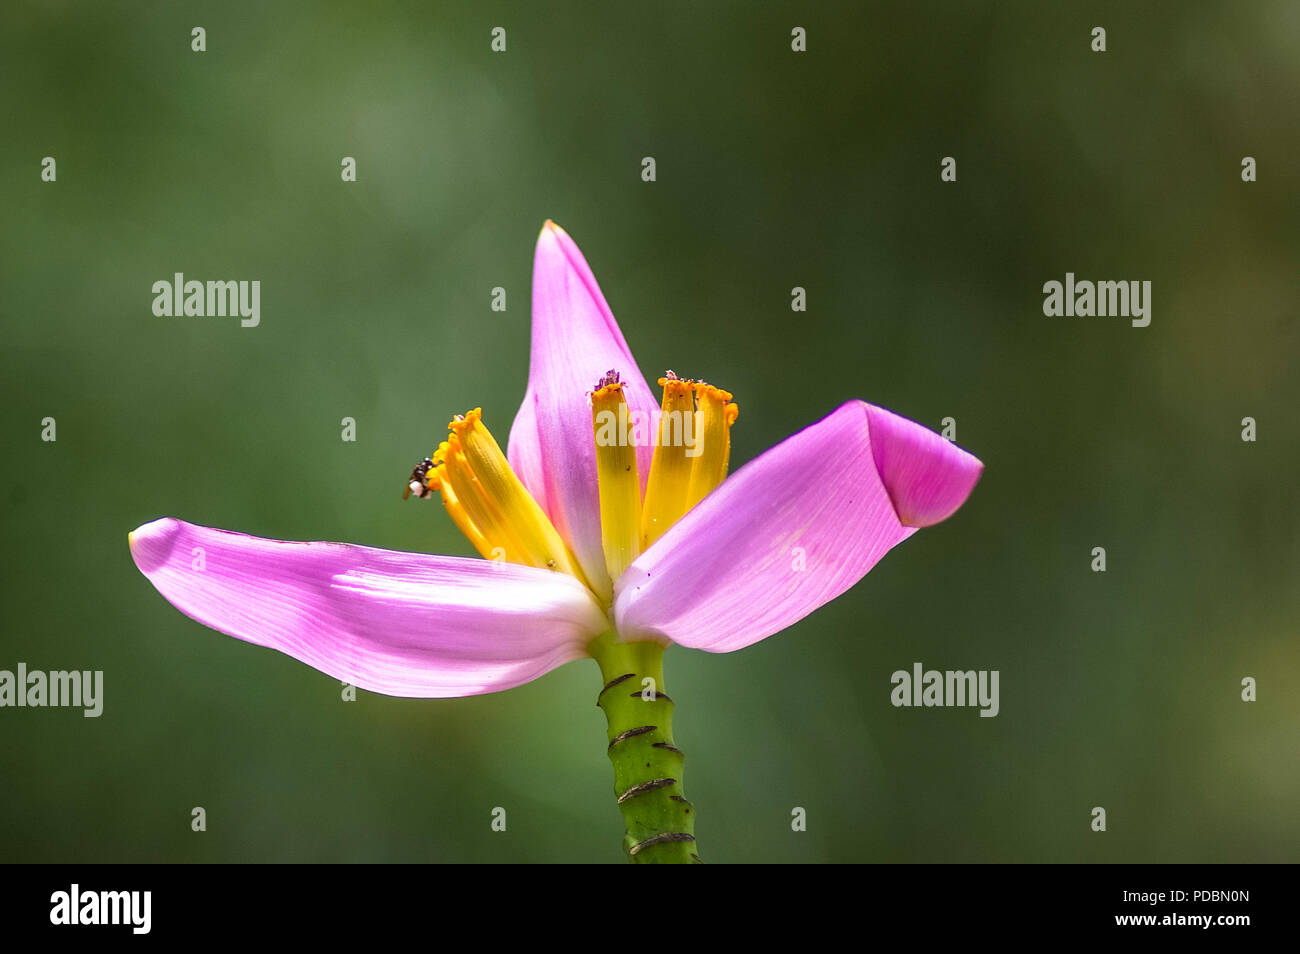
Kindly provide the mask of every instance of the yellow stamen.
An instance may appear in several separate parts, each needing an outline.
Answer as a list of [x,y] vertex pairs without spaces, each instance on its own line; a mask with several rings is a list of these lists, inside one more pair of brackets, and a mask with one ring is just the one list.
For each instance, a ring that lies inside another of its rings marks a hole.
[[686,512],[686,500],[693,460],[687,456],[689,440],[694,446],[694,382],[682,380],[673,375],[659,379],[659,385],[664,389],[656,445],[647,482],[641,525],[641,548],[646,549]]
[[641,494],[635,442],[630,436],[628,406],[617,373],[610,371],[591,395],[603,547],[607,569],[611,579],[615,581],[640,553],[641,533]]
[[734,403],[728,403],[724,408],[724,413],[727,430],[727,435],[722,472],[723,479],[729,472],[729,466],[731,446],[730,441],[730,428],[738,420],[739,412],[738,404]]
[[[489,521],[487,525],[477,524],[487,539],[499,537],[506,550],[506,560],[563,571],[587,582],[571,552],[544,512],[514,473],[500,447],[481,420],[481,410],[477,408],[449,423],[447,466],[454,478],[468,477],[480,501],[486,505],[482,519]],[[455,478],[452,489],[464,501],[467,493]],[[467,510],[474,516],[474,509],[466,499]]]
[[[636,448],[646,440],[642,420],[633,420],[617,372],[609,372],[590,393],[604,556],[609,580],[617,580],[637,556],[726,478],[730,454],[730,429],[739,415],[730,393],[702,382],[679,379],[671,372],[659,380],[664,392],[651,468],[642,502]],[[480,553],[487,558],[558,570],[576,577],[608,605],[610,583],[602,576],[603,592],[595,589],[563,538],[511,468],[503,452],[482,421],[482,410],[477,408],[450,421],[448,437],[432,456],[416,464],[403,495],[425,497],[437,490],[451,518]]]
[[439,448],[434,459],[442,463],[430,472],[436,476],[446,509],[454,520],[483,556],[489,559],[533,565],[530,557],[496,504],[487,494],[468,462],[458,439],[452,434]]
[[517,478],[496,441],[481,420],[481,409],[476,409],[449,422],[449,438],[441,443],[424,468],[423,485],[430,491],[439,491],[448,514],[479,552],[486,558],[564,571],[588,584],[577,562],[543,510]]
[[738,415],[738,406],[731,402],[732,394],[702,382],[696,385],[695,391],[697,403],[695,435],[698,455],[693,460],[690,481],[686,497],[686,511],[693,507],[717,486],[726,476],[730,452],[730,427]]
[[648,482],[642,516],[642,549],[647,548],[682,516],[722,482],[727,473],[730,455],[730,429],[738,416],[738,408],[729,392],[702,382],[683,380],[669,373],[658,381],[664,390],[658,437]]
[[464,504],[456,494],[447,475],[445,457],[448,445],[443,441],[434,457],[434,466],[429,469],[424,480],[427,490],[440,492],[446,510],[456,525],[485,558],[505,560],[506,548],[487,539],[469,515]]

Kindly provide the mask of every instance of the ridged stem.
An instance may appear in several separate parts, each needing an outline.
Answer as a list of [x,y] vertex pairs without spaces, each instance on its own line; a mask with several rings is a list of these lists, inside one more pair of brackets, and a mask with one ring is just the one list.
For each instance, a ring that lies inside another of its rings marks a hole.
[[682,780],[684,755],[674,744],[672,734],[673,701],[664,691],[662,663],[665,646],[656,642],[619,643],[613,634],[605,634],[593,642],[589,649],[599,665],[605,684],[596,701],[607,717],[608,754],[614,769],[614,793],[625,823],[624,850],[632,863],[700,863],[693,830],[694,810],[683,794]]

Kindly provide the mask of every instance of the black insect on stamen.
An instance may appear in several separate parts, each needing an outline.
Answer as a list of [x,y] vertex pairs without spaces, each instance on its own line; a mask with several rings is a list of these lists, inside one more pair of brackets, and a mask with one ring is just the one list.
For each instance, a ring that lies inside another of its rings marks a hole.
[[432,458],[426,457],[419,462],[413,469],[407,483],[403,496],[404,501],[414,492],[420,498],[428,497],[432,493],[426,485],[426,479],[428,472],[434,465]]

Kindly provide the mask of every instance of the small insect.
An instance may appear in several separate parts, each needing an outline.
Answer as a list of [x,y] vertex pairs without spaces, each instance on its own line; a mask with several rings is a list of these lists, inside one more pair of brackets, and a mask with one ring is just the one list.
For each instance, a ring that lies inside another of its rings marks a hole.
[[419,462],[412,471],[402,498],[407,500],[413,492],[418,498],[427,498],[433,493],[426,484],[427,472],[435,465],[430,457],[426,457]]

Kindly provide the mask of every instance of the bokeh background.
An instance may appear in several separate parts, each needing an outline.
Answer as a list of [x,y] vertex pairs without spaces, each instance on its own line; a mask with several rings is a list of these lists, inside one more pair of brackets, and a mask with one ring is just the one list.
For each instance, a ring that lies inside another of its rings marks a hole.
[[[670,650],[665,664],[706,861],[1296,861],[1300,855],[1300,551],[1297,498],[1300,5],[1276,3],[708,3],[6,3],[0,17],[0,236],[0,433],[4,434],[0,668],[104,669],[105,711],[0,709],[0,858],[9,861],[621,861],[595,664],[575,663],[510,693],[443,702],[340,695],[338,683],[286,657],[215,634],[171,609],[131,564],[125,533],[162,514],[276,538],[342,540],[402,550],[471,553],[439,506],[401,503],[402,481],[456,412],[478,405],[503,438],[526,385],[532,245],[544,218],[560,221],[584,249],[647,375],[672,369],[727,386],[743,406],[732,460],[739,464],[853,396],[932,425],[955,417],[958,442],[986,461],[984,481],[956,517],[909,540],[848,594],[791,629],[734,655]],[[1001,670],[1001,714],[891,707],[889,674],[913,664]],[[153,317],[151,284],[179,270],[194,278],[262,280],[262,323]],[[1044,318],[1041,285],[1069,271],[1082,278],[1152,280],[1153,322]],[[958,158],[958,182],[939,182],[941,157]],[[340,157],[356,157],[359,182],[340,182]],[[489,51],[491,27],[507,28],[508,52]],[[1258,702],[1240,701],[1242,677],[1258,678]],[[808,53],[789,50],[794,25],[808,30]],[[1107,808],[1108,832],[1090,831],[1092,806]],[[489,830],[493,807],[508,808],[508,832]],[[790,312],[794,285],[807,288],[808,312]],[[1090,571],[1092,547],[1107,548],[1108,572]],[[208,52],[190,51],[191,27],[206,28]],[[1258,159],[1258,183],[1240,181],[1245,155]],[[57,443],[40,441],[42,417],[57,418]],[[58,159],[56,184],[38,177],[45,155]],[[641,157],[657,158],[657,182],[640,180]],[[1108,52],[1089,49],[1095,25],[1108,29]],[[1258,442],[1240,440],[1242,417],[1258,420]],[[206,807],[208,831],[189,830],[194,805]],[[342,417],[358,421],[358,441],[340,441]],[[807,809],[808,831],[791,832],[792,807]],[[496,285],[508,290],[505,314],[488,307]]]

